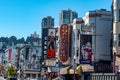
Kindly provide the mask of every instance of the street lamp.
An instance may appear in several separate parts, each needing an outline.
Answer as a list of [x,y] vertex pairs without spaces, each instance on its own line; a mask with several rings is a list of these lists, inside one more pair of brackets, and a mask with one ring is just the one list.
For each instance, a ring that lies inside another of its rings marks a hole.
[[72,80],[76,80],[75,76],[76,64],[76,55],[74,55],[74,79]]

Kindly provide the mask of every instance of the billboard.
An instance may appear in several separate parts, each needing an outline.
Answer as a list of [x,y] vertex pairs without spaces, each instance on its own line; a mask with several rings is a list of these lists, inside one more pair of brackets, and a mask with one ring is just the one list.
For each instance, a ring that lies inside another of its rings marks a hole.
[[48,33],[47,46],[47,58],[55,58],[55,29],[48,29]]
[[91,63],[92,55],[92,36],[90,35],[80,35],[80,63],[83,64],[90,64]]
[[63,25],[61,25],[60,30],[60,46],[59,53],[59,57],[62,62],[66,62],[68,60],[68,56],[69,50],[68,52],[69,48],[68,44],[69,40],[68,35],[69,37],[68,30],[68,25],[66,24]]

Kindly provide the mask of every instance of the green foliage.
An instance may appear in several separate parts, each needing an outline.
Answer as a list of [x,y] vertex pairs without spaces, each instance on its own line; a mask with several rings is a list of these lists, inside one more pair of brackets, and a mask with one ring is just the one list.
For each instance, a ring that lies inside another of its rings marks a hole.
[[6,70],[6,74],[9,76],[13,77],[16,73],[16,71],[14,67],[12,66],[8,66]]

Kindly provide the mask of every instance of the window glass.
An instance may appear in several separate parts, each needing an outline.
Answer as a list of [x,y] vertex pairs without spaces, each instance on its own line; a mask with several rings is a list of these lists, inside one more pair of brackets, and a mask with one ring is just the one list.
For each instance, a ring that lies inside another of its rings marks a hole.
[[116,46],[117,46],[117,35],[115,33],[113,36],[113,45]]
[[118,46],[120,46],[120,33],[118,36]]
[[116,22],[120,21],[120,17],[119,14],[120,10],[116,9],[115,11],[114,9],[114,22]]

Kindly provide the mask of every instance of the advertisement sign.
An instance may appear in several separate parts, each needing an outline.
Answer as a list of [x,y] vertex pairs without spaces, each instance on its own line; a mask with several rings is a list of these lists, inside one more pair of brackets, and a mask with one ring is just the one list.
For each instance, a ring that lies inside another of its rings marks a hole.
[[48,29],[48,33],[47,46],[47,58],[55,58],[55,29]]
[[80,63],[83,64],[90,64],[91,63],[92,55],[92,36],[90,35],[80,35]]
[[68,51],[69,47],[68,44],[69,40],[68,35],[68,26],[69,25],[65,24],[61,26],[60,29],[60,47],[59,51],[60,49],[59,54],[60,59],[62,62],[66,62],[68,59]]
[[9,62],[12,58],[12,49],[7,50],[9,51],[9,55],[7,56],[9,56],[8,59]]
[[56,64],[56,60],[55,60],[47,59],[49,60],[45,60],[46,67],[47,66],[55,66]]
[[42,54],[42,58],[48,58],[45,56],[47,53],[47,42],[48,32],[48,28],[43,28],[42,31],[42,53],[45,53],[43,54]]
[[82,25],[81,27],[81,31],[84,32],[93,32],[94,30],[94,26],[90,25]]

